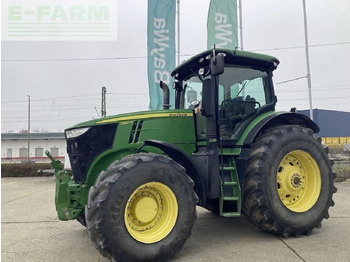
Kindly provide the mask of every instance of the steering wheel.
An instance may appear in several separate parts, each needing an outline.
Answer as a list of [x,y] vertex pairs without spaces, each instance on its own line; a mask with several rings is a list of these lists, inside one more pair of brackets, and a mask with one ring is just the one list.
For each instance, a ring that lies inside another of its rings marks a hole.
[[219,112],[220,118],[226,118],[228,117],[227,114],[229,112],[232,114],[238,114],[242,113],[243,109],[243,103],[244,101],[242,96],[241,96],[231,99],[227,99],[223,100],[219,108]]

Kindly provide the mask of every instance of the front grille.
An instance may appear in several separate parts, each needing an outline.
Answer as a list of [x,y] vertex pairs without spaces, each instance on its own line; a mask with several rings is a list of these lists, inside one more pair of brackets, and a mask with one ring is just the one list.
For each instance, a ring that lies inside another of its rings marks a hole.
[[140,142],[139,141],[139,139],[143,124],[143,120],[139,120],[141,121],[134,121],[133,124],[132,129],[130,133],[129,140],[129,144],[134,143]]
[[88,169],[95,158],[104,151],[108,150],[112,147],[117,126],[117,124],[113,124],[111,125],[93,126],[85,133],[75,138],[67,139],[67,150],[70,160],[71,166],[73,173],[73,178],[76,183],[83,183],[86,177]]

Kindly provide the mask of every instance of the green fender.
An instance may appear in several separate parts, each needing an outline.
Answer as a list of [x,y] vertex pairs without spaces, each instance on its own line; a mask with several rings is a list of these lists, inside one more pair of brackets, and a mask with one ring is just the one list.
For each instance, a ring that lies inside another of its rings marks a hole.
[[[91,164],[86,177],[85,182],[89,187],[94,185],[97,178],[101,172],[105,170],[114,162],[121,159],[126,156],[129,155],[138,153],[137,151],[138,147],[133,148],[119,149],[114,149],[108,150],[101,154],[94,160],[92,164]],[[163,152],[158,149],[154,148],[143,152],[145,152],[162,153]]]
[[251,151],[251,145],[254,141],[257,136],[264,130],[274,127],[284,125],[300,125],[304,127],[309,128],[316,133],[320,130],[316,123],[306,116],[302,114],[298,113],[290,112],[277,112],[271,111],[260,115],[255,118],[244,130],[241,136],[237,142],[236,146],[241,148],[241,154],[236,158],[236,162],[239,178],[241,185],[245,179],[245,175],[246,165],[248,159]]
[[92,164],[91,164],[86,177],[85,182],[88,186],[92,186],[94,185],[97,178],[101,172],[105,170],[114,162],[121,159],[126,156],[131,154],[135,154],[137,150],[125,149],[123,150],[108,150],[101,154],[94,160]]
[[262,131],[276,126],[285,125],[300,125],[307,128],[310,128],[313,132],[317,133],[321,130],[318,125],[308,117],[300,113],[290,112],[268,112],[259,116],[255,119],[246,127],[236,145],[242,146],[246,146],[251,144],[254,140],[257,135]]

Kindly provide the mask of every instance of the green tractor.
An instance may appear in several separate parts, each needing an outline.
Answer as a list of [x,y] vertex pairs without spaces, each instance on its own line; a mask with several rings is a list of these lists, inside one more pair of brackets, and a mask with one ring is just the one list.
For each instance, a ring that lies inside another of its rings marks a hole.
[[111,116],[81,123],[65,131],[68,153],[72,169],[72,176],[60,168],[59,162],[51,158],[57,180],[55,202],[59,220],[76,219],[87,228],[91,241],[100,252],[114,261],[165,261],[179,252],[190,235],[196,218],[196,204],[224,217],[238,217],[243,214],[252,224],[269,233],[285,236],[309,235],[314,228],[320,228],[322,219],[329,217],[328,210],[334,203],[331,196],[336,192],[333,181],[335,177],[327,152],[316,134],[320,129],[313,121],[293,109],[289,112],[275,112],[276,99],[272,79],[272,75],[280,61],[271,56],[236,50],[216,49],[203,52],[184,62],[173,71],[175,95],[175,109],[169,109],[169,89],[165,83],[160,82],[164,93],[164,110],[141,112]]

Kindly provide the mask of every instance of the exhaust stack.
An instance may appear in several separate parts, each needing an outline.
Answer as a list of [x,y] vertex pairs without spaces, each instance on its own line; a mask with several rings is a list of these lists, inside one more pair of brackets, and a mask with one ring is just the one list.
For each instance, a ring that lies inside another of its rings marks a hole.
[[160,82],[160,87],[163,91],[163,109],[169,109],[170,106],[169,101],[169,88],[165,82],[161,81]]

